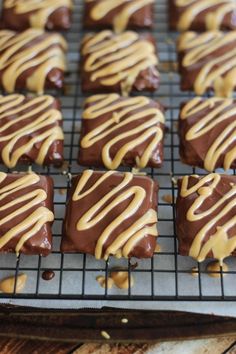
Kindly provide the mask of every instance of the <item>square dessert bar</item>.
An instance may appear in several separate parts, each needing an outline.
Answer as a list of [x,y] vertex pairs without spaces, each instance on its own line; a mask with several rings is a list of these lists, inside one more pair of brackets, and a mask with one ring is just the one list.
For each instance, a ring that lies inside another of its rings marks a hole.
[[36,163],[40,165],[48,165],[52,164],[56,166],[63,164],[63,144],[64,136],[62,128],[62,118],[59,101],[50,96],[28,97],[18,94],[11,94],[13,95],[0,96],[0,162],[4,163],[9,168],[14,168],[18,162],[23,163]]
[[163,148],[164,128],[165,120],[163,106],[147,97],[140,96],[134,97],[123,97],[115,94],[108,94],[91,96],[86,100],[83,113],[82,128],[78,161],[80,165],[91,166],[104,166],[108,169],[116,169],[121,165],[140,168],[151,167],[160,167],[163,160]]
[[179,62],[179,71],[181,75],[181,89],[185,91],[188,90],[194,90],[197,95],[203,95],[208,91],[213,90],[216,96],[223,97],[231,97],[236,85],[236,31],[232,31],[225,33],[218,31],[210,31],[198,35],[196,32],[187,32],[181,35],[178,42]]
[[50,177],[37,175],[35,173],[21,174],[7,174],[0,171],[0,252],[14,252],[18,255],[20,253],[31,255],[41,255],[46,256],[51,252],[52,246],[52,240],[51,225],[54,219],[53,210],[53,181]]
[[126,96],[132,91],[153,91],[157,89],[159,85],[159,74],[157,70],[158,59],[156,55],[156,50],[154,38],[150,35],[140,35],[136,32],[128,31],[118,35],[108,30],[97,33],[89,34],[85,35],[81,48],[82,64],[81,72],[82,84],[82,88],[84,92],[92,93],[111,92],[121,92]]
[[94,255],[98,259],[106,259],[112,255],[119,257],[127,257],[147,258],[152,257],[155,249],[157,233],[157,197],[158,187],[157,183],[148,177],[135,175],[129,172],[121,173],[113,171],[103,172],[95,172],[91,170],[85,170],[82,174],[73,178],[72,183],[72,187],[70,191],[63,228],[63,234],[61,246],[61,252],[80,252]]
[[185,1],[179,0],[169,0],[169,19],[170,29],[182,31],[191,30],[197,31],[214,30],[220,29],[225,30],[232,30],[236,29],[236,2],[231,0],[189,0]]
[[0,87],[8,93],[13,93],[17,90],[28,90],[42,95],[45,89],[62,88],[64,77],[64,72],[66,68],[65,59],[65,53],[67,49],[67,45],[65,40],[60,34],[54,33],[47,33],[37,29],[29,29],[20,33],[6,30],[0,30]]
[[236,168],[236,101],[232,99],[212,97],[207,99],[196,97],[191,100],[183,104],[180,112],[179,123],[180,152],[181,160],[185,163],[192,166],[197,166],[211,172],[217,168],[223,168],[227,170],[231,168]]
[[130,28],[136,29],[141,28],[151,28],[153,24],[154,5],[154,0],[114,0],[110,1],[104,0],[85,0],[84,22],[84,26],[87,28],[96,30],[97,29],[111,28],[117,33],[122,33],[125,29]]
[[216,173],[212,173],[203,177],[196,175],[186,176],[178,180],[178,196],[176,206],[176,228],[179,246],[179,251],[180,255],[188,255],[200,262],[204,261],[207,257],[212,257],[221,261],[232,254],[236,247],[236,176],[222,175]]
[[2,16],[3,26],[6,28],[18,31],[21,31],[31,27],[35,28],[53,30],[65,30],[70,27],[71,19],[71,13],[73,4],[73,0],[62,0],[58,1],[52,0],[33,0],[29,1],[23,0],[3,0],[2,12]]

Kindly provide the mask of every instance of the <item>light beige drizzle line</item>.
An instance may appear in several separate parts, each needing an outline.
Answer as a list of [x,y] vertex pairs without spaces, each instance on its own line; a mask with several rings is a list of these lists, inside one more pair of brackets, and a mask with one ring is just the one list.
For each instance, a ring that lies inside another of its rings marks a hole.
[[[145,168],[149,161],[153,151],[156,147],[163,137],[163,132],[161,128],[157,126],[160,122],[164,124],[165,119],[163,114],[158,108],[148,108],[146,107],[150,102],[149,98],[140,96],[119,101],[119,95],[115,94],[108,95],[98,95],[87,98],[86,103],[95,102],[92,106],[86,109],[83,114],[83,119],[94,119],[110,112],[111,116],[105,123],[100,125],[95,129],[85,135],[81,142],[81,146],[84,148],[88,148],[92,146],[97,142],[130,123],[146,117],[151,117],[143,123],[133,128],[118,135],[114,138],[108,141],[102,148],[102,159],[105,166],[109,169],[115,169],[120,166],[125,155],[135,147],[143,143],[152,136],[152,140],[146,148],[141,158],[138,158],[136,162],[138,168]],[[111,158],[110,153],[112,146],[130,136],[130,141],[122,146],[117,152],[114,158]],[[143,109],[139,112],[131,114],[133,113],[131,112],[137,109]],[[127,114],[131,115],[126,119],[122,120]],[[138,134],[140,135],[138,137],[132,138],[132,136]]]
[[[232,183],[230,190],[226,193],[213,205],[205,211],[200,213],[199,209],[204,203],[210,197],[221,180],[221,175],[214,173],[212,173],[200,179],[195,185],[188,189],[189,176],[183,177],[182,185],[180,194],[183,198],[197,192],[199,196],[195,200],[187,212],[186,219],[191,222],[201,220],[207,217],[209,221],[205,223],[203,227],[199,230],[194,239],[190,248],[189,255],[201,262],[205,260],[209,252],[212,251],[214,258],[219,259],[221,266],[223,263],[223,259],[231,255],[231,254],[236,247],[236,235],[228,239],[228,231],[236,225],[236,215],[229,220],[226,221],[222,226],[218,227],[216,232],[212,234],[206,243],[202,245],[205,236],[223,217],[227,216],[236,205],[236,185]],[[220,209],[217,215],[213,217],[210,215],[217,210]],[[206,182],[210,185],[205,186]]]
[[155,48],[153,44],[146,40],[141,39],[137,33],[130,31],[125,32],[119,35],[115,35],[110,31],[103,31],[99,33],[87,36],[87,41],[84,42],[82,52],[83,55],[89,55],[85,62],[84,69],[87,72],[91,73],[91,81],[99,80],[102,85],[106,86],[110,86],[121,83],[123,94],[128,95],[134,83],[140,72],[148,68],[153,67],[153,70],[156,71],[155,66],[159,63],[155,54]]
[[[110,223],[101,234],[97,242],[95,250],[95,256],[97,259],[101,259],[104,245],[114,231],[122,222],[136,213],[142,205],[146,196],[146,192],[142,187],[136,186],[132,186],[122,191],[132,181],[133,177],[132,173],[126,172],[121,183],[103,197],[84,214],[78,221],[76,226],[78,231],[86,230],[93,227],[103,219],[114,208],[132,196],[132,200],[123,212]],[[146,213],[137,220],[117,237],[106,250],[103,258],[106,260],[110,255],[119,255],[127,258],[132,250],[139,241],[148,234],[153,236],[157,236],[157,231],[156,227],[157,219],[157,212],[150,208]],[[97,187],[108,179],[115,171],[108,171],[97,180],[95,184],[83,193],[80,193],[93,174],[93,170],[84,171],[75,191],[73,195],[73,201],[81,200],[89,194],[96,190]]]
[[23,14],[27,13],[32,12],[29,16],[30,25],[34,28],[44,29],[48,20],[49,16],[58,9],[62,7],[72,9],[73,5],[72,0],[40,0],[42,1],[34,0],[4,0],[4,8],[9,9],[14,8],[14,13],[19,14]]
[[[224,99],[213,97],[203,101],[201,97],[196,97],[187,103],[184,107],[181,113],[181,119],[187,119],[191,116],[207,108],[211,108],[210,112],[197,121],[187,132],[185,138],[188,141],[196,139],[206,134],[216,127],[217,125],[226,120],[232,118],[232,116],[236,116],[236,107],[233,103],[233,99]],[[232,123],[228,124],[211,145],[204,160],[204,168],[209,171],[213,171],[216,167],[217,161],[222,155],[236,139],[236,123],[234,120]],[[225,170],[229,169],[236,158],[236,148],[232,147],[224,156],[224,161],[223,165]]]
[[[178,22],[177,26],[179,31],[185,31],[190,28],[192,23],[196,17],[204,11],[211,9],[206,15],[205,19],[206,29],[209,30],[216,30],[220,29],[221,23],[222,25],[223,20],[227,14],[236,10],[236,5],[235,0],[227,0],[229,1],[221,0],[223,1],[217,0],[176,0],[176,6],[183,7],[188,6],[182,13]],[[218,5],[217,9],[212,9],[210,8]]]
[[[117,13],[114,18],[113,23],[114,29],[116,33],[121,33],[126,29],[129,22],[130,17],[137,11],[150,4],[154,3],[154,0],[138,0],[134,1],[120,0],[103,0],[96,3],[93,7],[90,13],[90,17],[95,21],[101,20],[103,18],[118,7],[122,5],[125,5],[121,11],[117,11]],[[91,2],[90,0],[86,2]]]
[[[4,96],[6,97],[0,96],[0,122],[8,116],[17,115],[17,118],[5,124],[2,123],[0,129],[0,142],[7,142],[1,152],[1,156],[4,163],[7,167],[11,168],[15,167],[20,158],[33,148],[34,144],[41,143],[35,162],[42,166],[43,163],[52,143],[58,140],[64,140],[64,135],[61,127],[59,126],[48,127],[58,121],[63,120],[60,111],[49,107],[55,102],[52,96],[44,96],[33,98],[30,101],[23,103],[25,96],[14,94],[16,95]],[[14,150],[15,146],[20,139],[31,134],[35,133],[44,128],[48,128],[41,133],[38,133],[24,144]],[[18,127],[13,133],[4,135],[4,131],[15,125],[16,123]],[[35,118],[31,121],[24,126],[24,120],[32,118],[33,116]],[[19,122],[23,123],[21,127],[19,127]],[[25,114],[24,110],[28,110]]]
[[[201,68],[194,82],[194,91],[199,95],[204,94],[208,88],[213,87],[217,96],[227,97],[231,97],[236,84],[236,49],[235,45],[231,50],[217,55],[214,59],[210,58]],[[236,42],[236,31],[232,31],[225,33],[217,31],[207,32],[197,35],[193,32],[188,32],[180,36],[179,47],[180,50],[188,50],[182,61],[182,65],[185,67],[189,67],[198,63],[208,55],[230,43]]]
[[[13,93],[15,89],[17,78],[27,70],[34,68],[33,73],[28,78],[26,84],[26,88],[39,94],[43,94],[45,83],[45,81],[48,74],[54,67],[65,71],[65,56],[64,52],[67,48],[66,42],[60,34],[52,33],[48,34],[44,39],[40,38],[44,33],[43,31],[34,29],[30,29],[18,34],[12,31],[2,30],[0,32],[0,48],[1,52],[0,59],[0,68],[3,72],[2,77],[2,84],[5,90],[9,93]],[[29,45],[27,47],[23,48],[25,45]]]
[[[0,225],[3,225],[29,210],[35,206],[40,204],[48,197],[44,190],[39,188],[25,194],[12,200],[7,203],[4,203],[4,199],[9,196],[14,196],[15,192],[19,191],[39,182],[40,178],[37,174],[31,173],[17,179],[4,187],[0,187],[0,199],[3,205],[0,209],[0,211],[6,210],[24,202],[23,206],[10,213],[4,218],[0,220]],[[0,249],[6,245],[11,240],[22,232],[24,232],[17,244],[15,250],[17,256],[27,240],[35,235],[42,227],[45,223],[54,221],[54,215],[47,207],[40,206],[35,210],[29,216],[0,237]],[[7,176],[8,175],[0,171],[0,184],[4,181]]]

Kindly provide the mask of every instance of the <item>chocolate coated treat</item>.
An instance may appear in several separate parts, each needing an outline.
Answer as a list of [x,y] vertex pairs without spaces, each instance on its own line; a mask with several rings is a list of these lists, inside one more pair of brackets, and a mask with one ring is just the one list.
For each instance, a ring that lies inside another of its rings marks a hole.
[[115,255],[118,257],[126,257],[148,258],[152,256],[155,249],[157,233],[156,227],[157,219],[157,195],[158,187],[156,182],[147,177],[134,175],[130,172],[120,173],[114,171],[102,172],[95,172],[90,170],[86,170],[80,175],[73,178],[63,228],[63,235],[61,247],[61,252],[80,252],[92,254],[98,259],[102,258],[106,259],[111,255]]
[[52,242],[51,225],[54,219],[53,210],[53,182],[51,178],[47,176],[41,176],[34,173],[22,174],[7,174],[0,171],[0,252],[14,252],[17,254],[22,253],[32,255],[41,255],[45,256],[49,254],[52,248]]
[[121,92],[126,95],[133,91],[153,91],[159,87],[159,74],[157,70],[158,58],[157,60],[154,38],[149,35],[140,35],[134,32],[130,31],[117,35],[108,30],[93,34],[87,34],[84,38],[81,49],[82,61],[81,78],[82,76],[82,88],[84,92],[96,93],[107,92]]
[[184,177],[178,181],[178,196],[176,206],[176,227],[179,244],[179,253],[182,255],[189,255],[200,262],[204,261],[207,257],[213,257],[220,261],[234,253],[236,246],[236,176],[222,175],[214,173],[201,177],[194,175]]
[[180,153],[181,159],[186,164],[203,168],[209,171],[212,171],[220,167],[225,169],[236,168],[236,101],[231,99],[218,98],[214,97],[206,99],[197,97],[182,105],[179,121]]
[[116,169],[121,165],[123,165],[140,168],[151,167],[160,167],[163,159],[163,148],[164,126],[165,119],[163,112],[163,107],[158,103],[146,97],[140,96],[127,98],[119,96],[118,94],[108,94],[106,95],[97,95],[89,97],[85,102],[82,124],[82,129],[78,161],[80,165],[91,166],[104,166],[109,169]]
[[232,30],[236,29],[236,2],[231,0],[191,0],[187,1],[173,0],[169,0],[169,23],[170,29],[182,31],[191,30],[197,31],[214,30],[220,29],[225,30]]
[[42,96],[31,98],[18,94],[14,94],[6,96],[0,96],[0,162],[4,163],[9,168],[14,168],[18,162],[25,163],[29,163],[34,162],[40,165],[49,165],[51,164],[60,166],[63,162],[63,145],[64,135],[62,129],[62,116],[60,110],[60,105],[58,101],[51,96]]
[[178,43],[179,59],[179,71],[181,75],[181,89],[185,91],[188,90],[194,90],[197,95],[202,95],[208,91],[213,90],[216,96],[223,97],[231,97],[236,85],[236,77],[235,73],[236,67],[236,31],[232,31],[225,33],[218,31],[211,31],[200,34],[195,33],[197,32],[186,32],[180,36]]
[[53,30],[65,30],[70,27],[71,17],[71,12],[73,3],[72,0],[33,0],[29,1],[23,0],[3,0],[2,19],[4,27],[12,30],[21,31],[31,27],[33,28]]
[[26,89],[30,91],[42,94],[45,88],[61,88],[63,85],[65,66],[65,52],[67,48],[66,42],[60,34],[54,33],[47,33],[37,29],[29,29],[21,33],[5,30],[0,30],[0,85],[7,93],[12,93],[18,90]]
[[85,0],[84,23],[85,27],[90,29],[97,30],[95,29],[113,28],[116,33],[120,33],[127,28],[131,28],[135,29],[142,28],[151,28],[153,24],[154,0],[114,0],[110,1],[104,0]]

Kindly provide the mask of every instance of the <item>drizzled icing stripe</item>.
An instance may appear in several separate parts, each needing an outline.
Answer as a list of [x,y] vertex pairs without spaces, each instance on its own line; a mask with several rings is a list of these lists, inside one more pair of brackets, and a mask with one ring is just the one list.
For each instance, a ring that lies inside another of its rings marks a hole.
[[[51,107],[54,102],[54,98],[50,96],[43,96],[32,98],[28,101],[25,101],[25,96],[16,94],[3,97],[4,96],[0,96],[0,143],[4,143],[5,145],[0,152],[2,160],[7,167],[11,168],[15,167],[20,158],[26,154],[36,144],[40,144],[38,155],[35,162],[41,165],[43,164],[50,147],[55,141],[64,139],[62,127],[54,125],[62,119],[61,112]],[[16,147],[19,140],[24,137],[28,138],[26,143]],[[15,118],[10,120],[5,120],[11,116],[15,116]],[[12,129],[9,133],[8,129]]]
[[52,33],[46,33],[40,30],[33,29],[29,29],[21,33],[17,33],[12,31],[2,30],[0,32],[0,61],[1,83],[5,91],[12,93],[15,91],[17,79],[28,70],[32,70],[32,74],[27,74],[26,88],[39,94],[43,93],[47,76],[50,71],[56,68],[64,71],[66,67],[65,64],[65,52],[67,48],[67,44],[60,34]]
[[49,16],[57,10],[62,7],[72,9],[73,4],[72,0],[28,0],[29,1],[23,0],[4,0],[4,8],[9,9],[14,9],[14,13],[19,14],[25,14],[30,13],[29,18],[30,23],[31,27],[35,28],[44,29],[47,23]]
[[[198,231],[190,248],[189,255],[196,259],[200,262],[204,261],[208,254],[212,251],[214,257],[222,263],[224,258],[229,257],[236,247],[236,235],[228,239],[228,231],[236,225],[236,215],[231,218],[226,220],[221,226],[217,227],[217,224],[230,213],[233,208],[235,208],[236,202],[236,184],[230,184],[230,188],[228,192],[221,196],[221,198],[213,205],[203,212],[199,210],[213,194],[215,189],[221,180],[221,175],[214,173],[212,173],[200,179],[195,185],[190,188],[188,187],[189,183],[189,176],[183,177],[181,189],[180,193],[181,197],[185,198],[197,192],[198,195],[187,212],[186,219],[191,222],[194,222],[205,219],[210,220],[205,222],[203,227]],[[212,233],[207,241],[203,244],[204,239],[207,233],[215,227],[216,231]],[[215,217],[211,216],[217,209],[219,211]]]
[[87,56],[84,65],[84,70],[91,74],[90,79],[93,82],[97,80],[104,86],[112,86],[120,83],[123,94],[128,94],[131,90],[134,83],[139,74],[144,70],[152,67],[154,72],[158,74],[155,68],[158,62],[155,52],[155,46],[150,42],[141,38],[137,33],[130,31],[125,32],[119,35],[115,35],[110,31],[103,31],[97,34],[87,35],[83,43],[82,50],[83,56]]
[[[39,182],[41,177],[33,173],[23,176],[2,187],[1,184],[7,178],[7,174],[0,172],[0,201],[1,203],[0,212],[10,209],[13,207],[17,207],[17,209],[9,213],[7,216],[0,220],[0,228],[9,221],[13,221],[27,211],[36,206],[39,206],[33,212],[22,221],[17,224],[4,234],[1,234],[0,241],[0,250],[9,242],[23,232],[23,233],[16,245],[15,250],[17,256],[27,240],[31,238],[37,234],[45,223],[54,221],[54,215],[49,209],[39,205],[47,199],[47,194],[43,189],[39,188],[28,192],[18,197],[14,197],[14,193],[21,191]],[[23,203],[22,207],[18,207],[19,203]],[[5,202],[6,198],[8,198],[9,202]]]
[[[231,97],[236,85],[236,49],[235,45],[236,41],[236,31],[232,31],[225,33],[218,31],[211,31],[213,32],[208,32],[198,35],[194,32],[187,32],[181,35],[179,42],[179,51],[186,51],[186,52],[182,61],[182,66],[187,68],[197,66],[199,67],[199,72],[196,77],[194,84],[194,91],[199,95],[203,94],[212,86],[217,96],[227,97]],[[228,51],[223,50],[224,46],[232,44],[232,48]],[[222,53],[218,53],[221,49]]]
[[191,25],[197,16],[201,16],[203,11],[209,11],[205,16],[205,25],[207,30],[218,30],[221,26],[224,19],[227,15],[236,11],[236,5],[235,0],[229,0],[225,1],[225,0],[219,1],[221,0],[176,0],[175,2],[176,6],[181,7],[188,7],[183,10],[177,25],[178,30],[185,31],[191,28]]
[[[89,14],[91,18],[95,21],[101,20],[102,18],[106,16],[112,11],[116,10],[117,12],[114,18],[113,23],[115,33],[120,33],[124,31],[127,27],[129,22],[130,17],[136,12],[146,6],[154,3],[154,0],[137,0],[133,1],[125,0],[101,0],[103,1],[86,0],[86,2],[96,2],[93,7]],[[123,5],[123,7],[119,12],[117,8]]]
[[[122,181],[90,208],[77,222],[76,227],[79,232],[93,227],[97,224],[112,210],[118,205],[130,198],[132,198],[129,204],[120,215],[115,218],[104,230],[99,237],[95,249],[95,256],[97,259],[101,259],[104,252],[103,258],[106,259],[111,255],[122,256],[127,258],[137,243],[143,239],[147,235],[157,236],[157,231],[156,227],[157,219],[157,214],[155,210],[149,209],[146,213],[135,220],[134,223],[125,230],[104,250],[104,245],[117,227],[125,220],[138,213],[146,197],[146,192],[141,186],[128,186],[133,179],[133,173],[126,172]],[[93,174],[93,170],[87,170],[83,172],[72,197],[73,201],[83,200],[88,195],[95,191],[101,184],[106,183],[110,176],[116,172],[114,171],[109,171],[105,173],[89,188],[83,191],[90,178]]]
[[[137,168],[145,168],[147,165],[157,144],[163,139],[163,131],[158,125],[165,122],[163,113],[157,108],[146,106],[150,103],[150,99],[146,97],[140,97],[128,98],[124,100],[120,100],[120,96],[116,94],[111,94],[109,95],[98,95],[92,96],[86,100],[86,104],[93,103],[90,107],[86,108],[83,113],[83,119],[95,119],[104,115],[105,114],[110,114],[110,117],[102,124],[85,135],[81,141],[82,148],[88,148],[92,146],[97,142],[107,137],[122,128],[126,129],[126,126],[132,122],[137,122],[136,126],[119,134],[105,143],[102,149],[102,159],[105,166],[109,169],[115,169],[120,166],[126,154],[134,148],[143,143],[152,137],[152,139],[145,149],[141,157],[136,159]],[[127,138],[131,139],[123,145],[112,158],[110,152],[113,146],[123,140],[127,141]],[[145,122],[139,124],[139,120],[146,118]],[[132,113],[138,109],[138,112]],[[136,137],[137,133],[140,136]]]
[[[203,101],[201,97],[196,97],[187,103],[181,111],[181,119],[185,120],[197,114],[203,110],[208,108],[209,110],[187,131],[185,138],[188,142],[194,140],[208,133],[224,121],[236,116],[236,106],[232,99],[222,99],[213,97]],[[210,146],[204,159],[204,168],[209,171],[213,171],[216,167],[218,159],[224,154],[224,159],[223,166],[225,170],[229,169],[234,161],[236,160],[236,149],[235,144],[232,146],[236,139],[236,120],[226,125],[226,126]]]

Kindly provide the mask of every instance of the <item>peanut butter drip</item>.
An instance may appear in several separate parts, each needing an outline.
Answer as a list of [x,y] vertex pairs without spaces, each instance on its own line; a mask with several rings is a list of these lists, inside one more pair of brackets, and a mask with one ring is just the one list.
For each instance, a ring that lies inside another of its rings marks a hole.
[[[228,231],[236,225],[236,215],[225,220],[227,216],[236,205],[236,184],[231,185],[229,191],[222,196],[216,203],[203,212],[199,210],[209,198],[210,199],[221,179],[220,174],[212,173],[200,179],[195,185],[188,189],[189,180],[189,176],[183,177],[181,192],[181,197],[185,198],[194,193],[198,193],[198,197],[194,201],[187,213],[186,218],[188,221],[193,222],[207,218],[207,219],[202,228],[198,231],[190,248],[189,255],[201,262],[205,260],[211,250],[214,258],[218,259],[222,265],[223,259],[231,255],[231,254],[236,247],[236,235],[232,237],[228,238]],[[207,241],[203,244],[204,239],[206,235],[211,229],[215,229],[212,233]],[[219,209],[219,212],[214,217],[210,216]],[[224,222],[221,226],[217,226],[224,217]]]
[[[16,197],[14,195],[17,191],[21,191],[32,185],[36,184],[41,179],[38,175],[31,173],[23,176],[3,187],[1,185],[7,176],[7,174],[0,172],[0,199],[1,203],[0,212],[4,210],[8,210],[16,209],[13,211],[9,211],[8,215],[2,219],[0,219],[0,226],[4,229],[3,225],[10,222],[11,220],[16,219],[26,212],[38,205],[38,208],[36,209],[22,221],[4,234],[4,231],[1,235],[0,240],[0,249],[3,247],[15,237],[22,233],[22,235],[16,245],[15,250],[17,256],[27,240],[36,235],[45,224],[45,223],[54,221],[54,215],[48,208],[39,205],[47,198],[46,192],[42,189],[38,188],[32,191],[27,192],[20,196]],[[7,203],[4,198],[9,198]]]
[[224,19],[229,13],[236,11],[236,5],[235,0],[221,0],[223,1],[217,0],[176,0],[176,6],[181,7],[187,7],[182,13],[177,26],[179,31],[184,31],[188,30],[196,17],[197,16],[202,16],[201,12],[208,11],[205,17],[205,24],[207,30],[218,30],[221,26]]
[[[182,63],[183,67],[199,66],[202,60],[209,56],[209,60],[203,63],[196,77],[194,84],[194,90],[197,95],[202,95],[210,88],[214,89],[216,96],[223,97],[231,97],[236,85],[236,31],[232,31],[225,33],[218,31],[213,31],[197,35],[195,32],[187,32],[181,35],[179,43],[179,50],[186,50],[187,52],[184,56]],[[222,48],[233,42],[234,44],[231,49],[226,51]],[[216,50],[218,53],[213,55]]]
[[121,84],[121,90],[124,95],[128,95],[132,88],[138,76],[142,71],[152,67],[155,72],[155,66],[159,63],[155,54],[155,48],[153,44],[146,40],[141,38],[137,33],[130,31],[125,32],[119,35],[115,35],[110,31],[103,31],[97,34],[86,35],[81,53],[88,58],[85,60],[84,69],[85,71],[91,73],[90,80],[93,82],[97,80],[104,86],[112,86],[117,84]]
[[[142,156],[136,159],[137,168],[145,168],[147,165],[157,144],[163,139],[163,130],[158,126],[160,122],[164,124],[164,114],[157,108],[151,108],[146,106],[150,103],[150,99],[146,97],[138,97],[128,98],[124,100],[119,100],[120,96],[116,94],[111,94],[109,95],[98,95],[87,98],[86,103],[94,103],[93,105],[86,109],[83,114],[83,119],[95,119],[105,114],[110,114],[110,118],[89,133],[82,139],[81,144],[82,148],[89,148],[97,142],[107,137],[122,128],[125,129],[127,125],[133,122],[137,122],[136,126],[121,133],[117,132],[116,136],[105,143],[102,149],[102,159],[105,166],[109,169],[117,169],[121,164],[126,154],[136,147],[148,140],[152,139],[145,149]],[[124,141],[126,142],[117,152],[113,159],[111,156],[111,149],[118,143]],[[139,120],[143,120],[140,124]],[[136,110],[140,111],[133,113]]]
[[23,0],[4,0],[4,8],[9,9],[14,9],[14,13],[20,15],[30,13],[29,18],[30,23],[31,27],[35,28],[44,29],[47,23],[49,16],[57,10],[63,7],[66,8],[72,9],[72,4],[73,6],[72,0],[27,0],[29,1]]
[[[211,130],[216,127],[224,121],[226,121],[236,115],[236,106],[232,99],[224,99],[213,97],[203,101],[200,97],[196,97],[186,104],[181,113],[181,119],[187,119],[191,116],[197,114],[203,110],[208,108],[211,110],[207,113],[192,126],[187,132],[185,138],[188,141],[194,140],[206,134],[210,134]],[[224,153],[224,160],[223,165],[225,170],[229,169],[236,158],[236,148],[231,144],[235,142],[236,132],[236,122],[235,120],[227,125],[220,133],[208,150],[204,160],[204,168],[209,171],[213,171],[216,167],[217,162],[222,156]]]
[[[122,256],[127,258],[134,247],[140,241],[147,235],[157,236],[157,228],[156,230],[157,217],[156,210],[150,209],[143,215],[137,218],[132,225],[125,230],[104,250],[104,245],[117,227],[125,220],[137,214],[139,210],[144,202],[146,196],[146,192],[142,187],[136,186],[128,186],[133,179],[132,173],[126,172],[121,183],[115,187],[88,210],[78,221],[76,227],[79,232],[93,227],[118,205],[130,198],[132,198],[129,204],[120,215],[113,220],[111,222],[104,230],[101,234],[97,242],[95,249],[95,256],[97,259],[101,259],[104,252],[103,258],[106,260],[110,255]],[[87,170],[83,172],[73,195],[73,201],[81,200],[96,190],[101,184],[106,183],[110,176],[116,172],[112,171],[109,171],[104,174],[88,189],[83,192],[84,188],[93,174],[93,170]]]
[[228,270],[228,266],[223,262],[221,265],[218,261],[213,261],[209,263],[206,268],[207,271],[209,276],[215,278],[220,278],[221,276],[221,270],[223,271],[222,275],[223,277]]
[[[114,16],[113,25],[115,33],[120,33],[124,31],[127,27],[131,16],[136,12],[146,6],[154,3],[154,0],[137,0],[133,1],[127,0],[101,0],[96,3],[93,7],[90,13],[90,17],[95,21],[100,20],[106,16],[112,11],[116,11],[116,15]],[[87,2],[93,2],[93,0],[87,0]],[[119,8],[121,5],[123,9],[119,10]]]
[[[0,143],[4,141],[5,145],[1,152],[2,160],[7,167],[11,168],[15,167],[21,157],[23,156],[37,144],[38,148],[38,155],[35,161],[38,165],[43,165],[46,156],[50,147],[55,141],[64,139],[63,131],[60,126],[55,126],[56,122],[62,120],[61,112],[50,107],[54,103],[54,98],[50,96],[42,96],[30,99],[29,101],[25,101],[25,96],[16,94],[14,95],[0,96]],[[27,137],[27,141],[19,146],[18,142],[25,137]],[[6,119],[11,116],[16,117],[15,119],[7,120]]]
[[31,91],[35,91],[39,94],[43,93],[47,76],[50,71],[55,68],[65,71],[65,56],[64,52],[67,48],[67,44],[60,34],[52,33],[49,34],[37,29],[29,29],[21,33],[5,30],[0,30],[0,71],[2,71],[2,75],[1,80],[4,90],[9,93],[13,93],[15,91],[17,79],[26,72],[30,70],[27,75],[26,88]]

